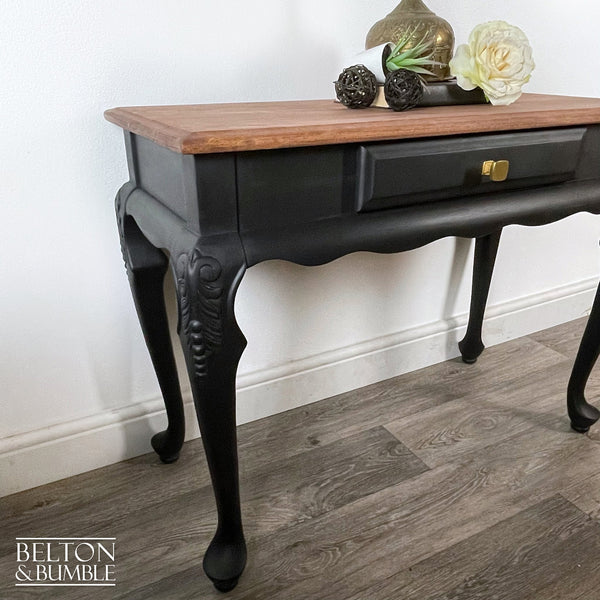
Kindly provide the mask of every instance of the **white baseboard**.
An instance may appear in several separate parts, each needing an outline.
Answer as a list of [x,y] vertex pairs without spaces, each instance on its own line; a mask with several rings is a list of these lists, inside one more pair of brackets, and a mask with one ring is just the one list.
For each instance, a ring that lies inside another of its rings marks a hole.
[[[458,356],[457,343],[466,325],[467,315],[463,314],[452,319],[418,326],[402,332],[307,358],[275,368],[247,374],[238,378],[238,422],[243,423],[307,404]],[[164,428],[166,422],[161,398],[154,398],[125,408],[13,436],[0,441],[0,495],[7,495],[134,457],[151,451],[149,441],[152,434]],[[584,316],[589,312],[597,282],[591,279],[489,307],[486,313],[483,342],[490,346]],[[199,436],[190,393],[184,394],[188,427],[187,440]]]

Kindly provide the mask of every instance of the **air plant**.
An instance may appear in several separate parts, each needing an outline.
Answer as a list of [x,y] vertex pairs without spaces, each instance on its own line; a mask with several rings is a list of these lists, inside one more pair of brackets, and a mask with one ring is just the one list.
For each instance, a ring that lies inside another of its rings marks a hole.
[[420,76],[424,75],[435,76],[435,74],[426,67],[445,66],[444,64],[433,60],[434,48],[434,41],[426,32],[423,36],[417,43],[414,43],[416,28],[412,28],[404,33],[398,41],[387,58],[385,63],[386,67],[389,71],[395,71],[401,69],[405,69],[414,72]]

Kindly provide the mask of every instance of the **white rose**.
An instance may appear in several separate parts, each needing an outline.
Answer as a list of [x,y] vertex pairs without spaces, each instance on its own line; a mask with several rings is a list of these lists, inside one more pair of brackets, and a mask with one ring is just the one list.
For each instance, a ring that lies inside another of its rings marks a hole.
[[521,96],[522,86],[528,82],[535,65],[528,39],[522,30],[503,21],[493,21],[476,26],[470,35],[468,45],[464,44],[458,47],[454,57],[449,63],[452,75],[456,76],[458,85],[465,90],[471,90],[479,86],[493,105],[509,105]]

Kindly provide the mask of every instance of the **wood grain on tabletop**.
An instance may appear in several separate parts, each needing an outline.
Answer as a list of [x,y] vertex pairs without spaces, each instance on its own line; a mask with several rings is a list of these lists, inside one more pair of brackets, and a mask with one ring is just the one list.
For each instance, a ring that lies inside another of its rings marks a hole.
[[509,106],[476,105],[425,107],[399,113],[386,109],[374,108],[351,110],[332,100],[289,101],[193,105],[125,107],[110,109],[105,112],[106,119],[125,129],[180,153],[191,154],[253,150],[412,138],[541,128],[600,123],[600,99],[533,94],[524,94],[517,102]]

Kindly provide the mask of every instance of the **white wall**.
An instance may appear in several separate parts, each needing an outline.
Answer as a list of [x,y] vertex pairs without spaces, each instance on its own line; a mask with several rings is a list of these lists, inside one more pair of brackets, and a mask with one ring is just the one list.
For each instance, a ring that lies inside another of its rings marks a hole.
[[[341,59],[361,49],[368,27],[396,6],[395,0],[257,0],[218,2],[203,0],[51,0],[4,1],[0,26],[0,238],[2,242],[0,313],[0,492],[9,493],[148,451],[150,432],[162,426],[158,390],[137,323],[121,259],[112,205],[115,192],[127,177],[121,131],[101,118],[105,108],[127,105],[330,98]],[[354,255],[312,270],[278,261],[259,265],[248,272],[238,295],[237,314],[250,343],[240,365],[239,413],[241,422],[456,355],[454,344],[468,306],[470,256],[464,243],[444,240],[401,256]],[[531,232],[514,227],[505,232],[491,294],[486,342],[494,343],[585,314],[598,270],[598,218],[580,215]],[[538,66],[528,91],[600,96],[600,81],[594,69],[600,55],[596,33],[600,9],[584,0],[574,0],[568,5],[538,0],[498,2],[429,0],[429,6],[452,23],[461,42],[476,23],[499,17],[521,26],[530,36]]]

